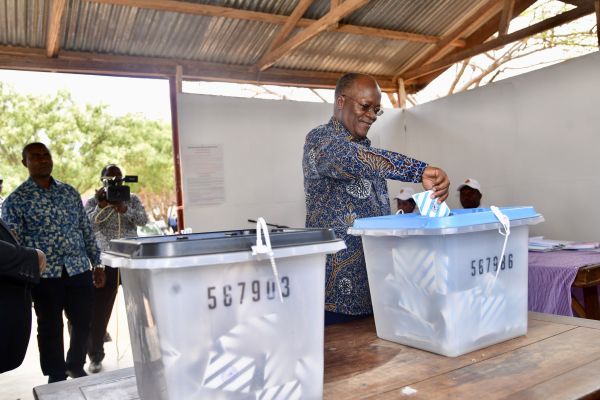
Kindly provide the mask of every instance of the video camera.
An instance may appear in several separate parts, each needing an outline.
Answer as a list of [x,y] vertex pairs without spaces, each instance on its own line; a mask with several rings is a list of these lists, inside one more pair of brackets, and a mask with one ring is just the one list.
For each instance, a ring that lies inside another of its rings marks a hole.
[[138,182],[138,176],[132,176],[128,175],[123,177],[107,176],[101,178],[105,191],[106,199],[109,203],[113,203],[126,201],[130,200],[130,187],[123,184],[123,182]]

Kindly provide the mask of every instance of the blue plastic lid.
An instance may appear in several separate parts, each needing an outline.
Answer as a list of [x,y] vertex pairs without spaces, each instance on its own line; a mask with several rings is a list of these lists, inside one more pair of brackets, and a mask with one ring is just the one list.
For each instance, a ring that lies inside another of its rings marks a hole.
[[[435,218],[422,216],[418,214],[404,214],[356,219],[348,232],[354,235],[373,235],[377,236],[386,235],[400,236],[413,235],[452,234],[495,229],[499,227],[500,223],[497,218],[489,208],[480,208],[476,209],[461,209],[453,210],[449,216]],[[532,225],[543,221],[542,215],[536,212],[533,207],[500,207],[501,212],[509,218],[511,226]]]

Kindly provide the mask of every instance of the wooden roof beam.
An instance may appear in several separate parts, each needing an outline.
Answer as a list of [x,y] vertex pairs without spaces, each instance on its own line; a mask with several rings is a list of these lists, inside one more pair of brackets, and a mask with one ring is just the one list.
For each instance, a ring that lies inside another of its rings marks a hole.
[[[181,1],[167,0],[85,0],[91,2],[156,10],[204,16],[220,17],[247,20],[282,25],[286,23],[289,17],[284,15],[237,9],[228,7],[191,3]],[[407,32],[344,24],[339,24],[339,26],[331,31],[376,37],[394,40],[411,41],[425,43],[436,43],[441,39],[436,36],[418,34]],[[300,18],[296,25],[299,28],[307,28],[318,20],[305,18]],[[462,40],[455,40],[450,45],[454,47],[465,47],[465,42]]]
[[[176,74],[177,66],[181,67],[179,75],[186,80],[200,80],[258,84],[270,84],[288,86],[320,88],[335,88],[336,82],[343,72],[321,72],[272,68],[260,73],[251,66],[242,66],[182,59],[172,59],[152,57],[126,56],[115,56],[100,54],[65,51],[61,51],[57,58],[46,58],[45,49],[40,49],[6,46],[0,46],[0,68],[22,70],[92,74],[118,76],[157,78],[167,78]],[[396,87],[391,76],[375,76],[382,90],[388,92],[396,92]]]
[[594,5],[589,5],[584,7],[579,7],[547,19],[523,29],[472,47],[456,53],[437,61],[432,62],[405,72],[402,77],[409,82],[427,74],[444,69],[455,63],[482,53],[501,47],[505,45],[534,35],[580,18],[594,12]]
[[447,34],[442,37],[434,47],[423,55],[414,59],[400,68],[396,74],[397,78],[403,77],[404,73],[413,65],[422,65],[434,61],[450,50],[451,44],[453,41],[458,39],[467,32],[482,25],[495,15],[501,10],[504,0],[488,0],[461,23]]
[[55,57],[58,55],[60,43],[61,23],[66,4],[66,0],[52,0],[48,17],[46,41],[46,53],[47,57]]
[[337,23],[343,18],[351,14],[369,2],[369,0],[347,0],[331,10],[326,14],[303,31],[297,34],[283,44],[269,52],[262,58],[261,62],[257,64],[259,70],[263,71],[270,67],[279,60],[307,41],[324,31],[330,26]]
[[[361,26],[346,24],[339,24],[338,28],[332,31],[352,34],[375,37],[393,40],[399,40],[408,41],[431,44],[437,44],[442,38],[436,36],[417,34],[406,32],[383,29]],[[451,47],[465,47],[465,41],[460,39],[455,39],[450,44]]]
[[293,12],[288,18],[286,22],[280,30],[263,57],[257,64],[258,65],[262,64],[266,55],[268,54],[274,49],[281,45],[289,35],[306,11],[315,0],[299,0]]
[[504,5],[500,19],[500,23],[498,31],[499,36],[503,36],[507,34],[510,22],[512,20],[515,0],[504,0]]

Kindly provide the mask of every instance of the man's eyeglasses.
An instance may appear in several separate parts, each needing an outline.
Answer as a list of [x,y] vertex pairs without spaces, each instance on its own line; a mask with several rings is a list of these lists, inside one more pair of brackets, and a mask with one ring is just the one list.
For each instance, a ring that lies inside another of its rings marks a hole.
[[357,104],[361,109],[363,113],[370,111],[377,116],[381,116],[384,112],[384,110],[379,107],[375,107],[365,104],[364,104],[353,98],[347,95],[343,94],[341,96],[345,97],[351,100]]

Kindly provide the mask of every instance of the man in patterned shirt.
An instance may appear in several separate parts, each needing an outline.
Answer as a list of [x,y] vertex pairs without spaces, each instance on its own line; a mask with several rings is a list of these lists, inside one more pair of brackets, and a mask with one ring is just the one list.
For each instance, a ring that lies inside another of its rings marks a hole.
[[[137,236],[137,226],[143,226],[149,221],[143,205],[140,200],[135,194],[131,194],[129,201],[108,202],[105,188],[103,187],[96,191],[95,197],[89,199],[84,206],[89,217],[101,250],[108,250],[110,240],[120,238]],[[94,373],[100,372],[105,354],[103,345],[107,327],[118,290],[119,278],[118,269],[106,265],[105,270],[106,281],[104,287],[95,289],[93,312],[87,351],[90,359],[89,372]],[[101,171],[101,179],[106,177],[115,178],[122,178],[123,174],[120,168],[114,164],[108,164]]]
[[390,206],[386,178],[408,182],[422,182],[424,188],[433,190],[440,203],[448,197],[449,179],[444,171],[398,153],[371,147],[367,134],[371,126],[383,112],[380,106],[381,92],[376,80],[368,75],[356,74],[346,74],[338,80],[335,92],[334,114],[328,123],[315,128],[307,135],[304,146],[303,167],[306,209],[306,227],[317,228],[333,228],[337,236],[344,239],[347,248],[327,257],[325,291],[325,323],[330,324],[358,318],[372,314],[372,308],[361,238],[347,234],[347,230],[356,218],[390,215]]
[[[90,222],[84,210],[79,193],[71,186],[55,179],[51,176],[53,165],[51,153],[43,143],[30,143],[24,147],[22,164],[29,170],[29,178],[7,197],[3,205],[3,219],[12,229],[23,245],[41,250],[46,254],[47,264],[39,283],[32,292],[38,327],[38,343],[42,373],[50,377],[48,383],[67,379],[67,375],[73,378],[86,375],[83,369],[86,355],[86,344],[90,324],[93,299],[93,281],[90,261],[95,265],[100,264],[100,252],[96,243]],[[69,350],[65,362],[63,339],[63,310],[72,325]],[[103,285],[104,274],[98,274],[95,284]]]

